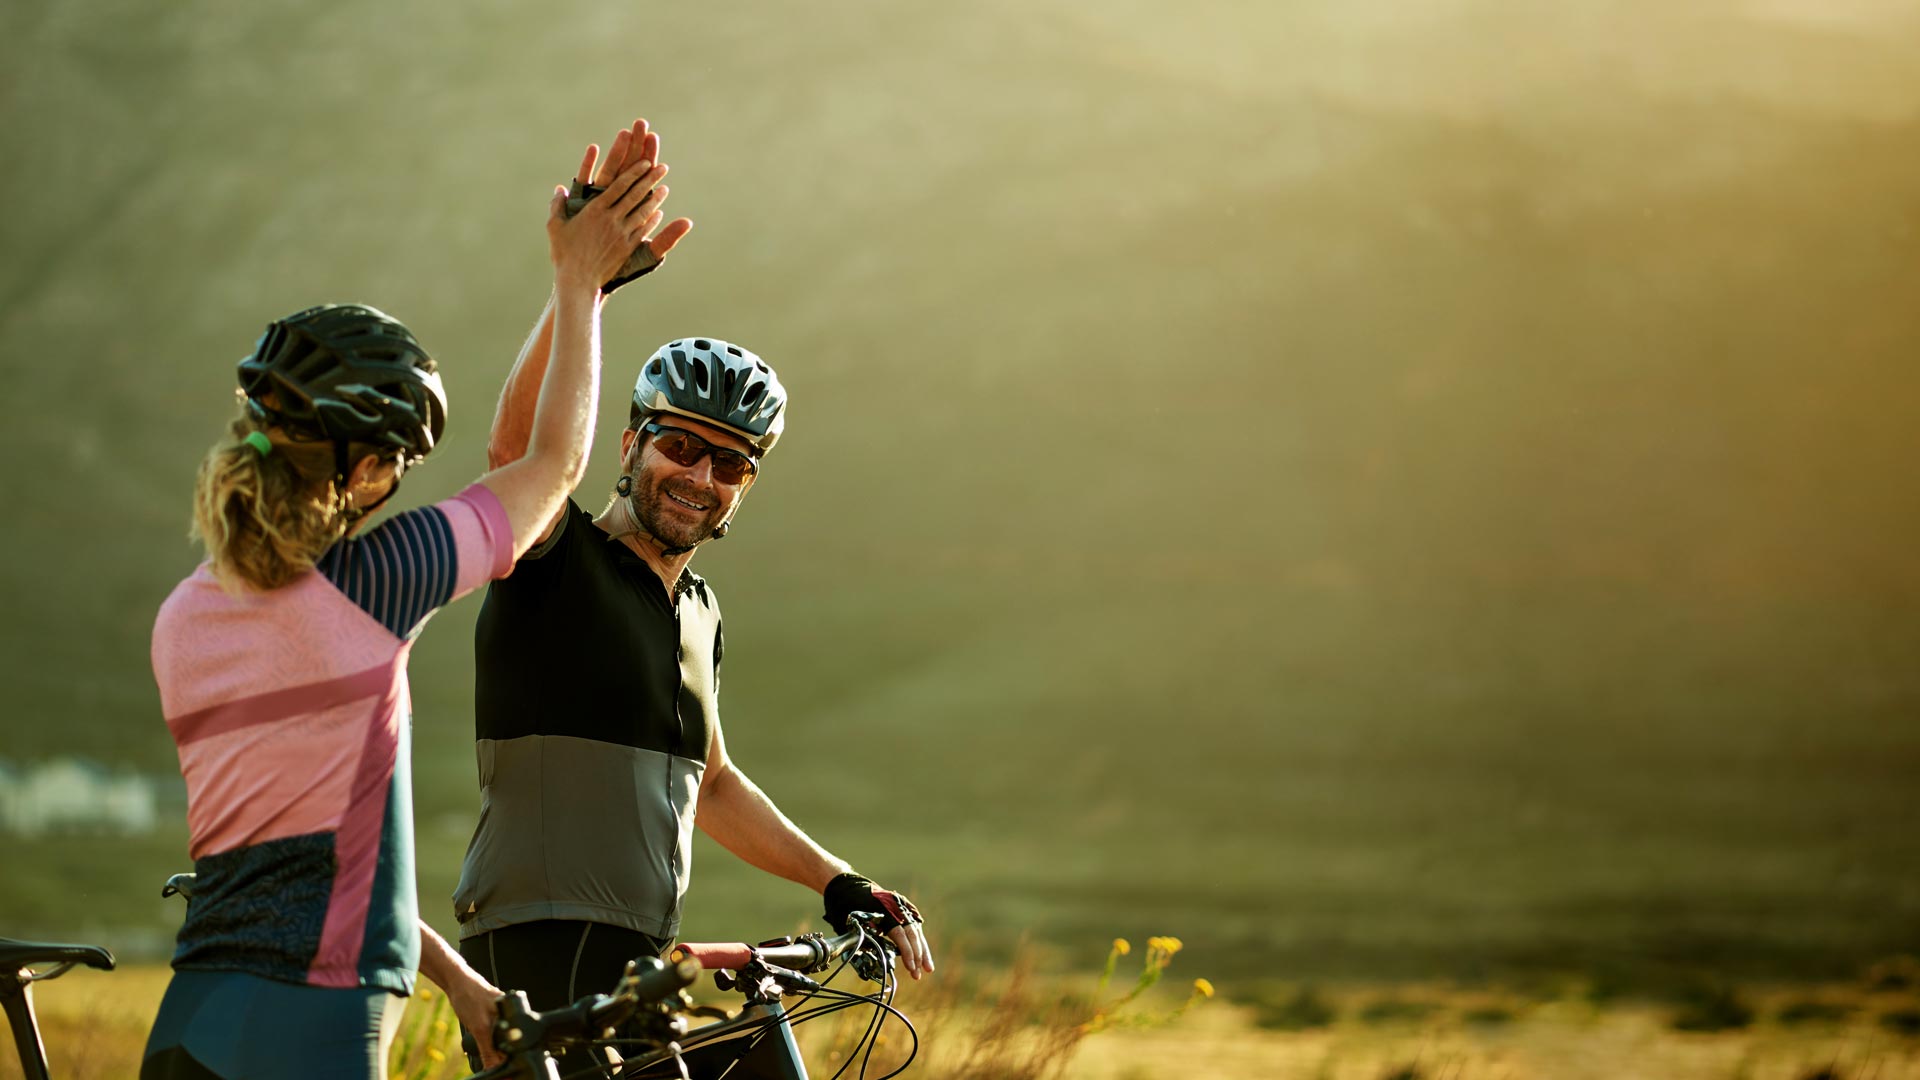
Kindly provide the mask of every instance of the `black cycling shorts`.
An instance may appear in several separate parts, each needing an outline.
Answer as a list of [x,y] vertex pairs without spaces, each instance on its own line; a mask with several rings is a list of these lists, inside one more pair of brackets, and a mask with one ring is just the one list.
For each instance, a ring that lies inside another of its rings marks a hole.
[[[504,992],[516,990],[525,992],[534,1011],[563,1007],[583,997],[611,992],[622,975],[628,961],[643,956],[661,956],[673,942],[614,925],[570,920],[546,920],[517,924],[460,940],[459,951],[468,964]],[[462,1043],[476,1072],[478,1068],[477,1051],[469,1034],[463,1030]]]

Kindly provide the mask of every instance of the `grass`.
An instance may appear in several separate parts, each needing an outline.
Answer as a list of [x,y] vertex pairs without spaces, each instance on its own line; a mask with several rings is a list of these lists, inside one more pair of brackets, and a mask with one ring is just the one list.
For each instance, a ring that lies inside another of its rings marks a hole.
[[1415,1023],[1426,1019],[1438,1011],[1440,1007],[1435,1001],[1417,1000],[1395,995],[1387,995],[1368,1002],[1358,1009],[1356,1017],[1361,1023],[1375,1025]]
[[1832,1025],[1845,1021],[1859,1010],[1858,1003],[1817,998],[1798,998],[1782,1005],[1776,1014],[1776,1021],[1783,1026],[1808,1025]]
[[[1121,985],[1099,990],[1099,976],[1051,974],[1046,952],[1028,946],[1010,966],[978,963],[951,951],[935,979],[903,987],[899,1003],[921,1034],[921,1053],[908,1076],[925,1080],[1136,1080],[1183,1075],[1256,1076],[1266,1080],[1382,1080],[1388,1075],[1443,1080],[1608,1080],[1633,1075],[1696,1080],[1920,1080],[1920,1033],[1908,1026],[1882,1027],[1881,1017],[1920,1011],[1916,991],[1874,989],[1861,982],[1815,986],[1769,984],[1726,988],[1753,1008],[1757,1018],[1743,1027],[1709,1031],[1676,1030],[1669,1004],[1621,997],[1597,1006],[1571,982],[1558,994],[1531,994],[1494,987],[1360,983],[1320,986],[1309,995],[1328,1016],[1322,1024],[1286,1031],[1261,1023],[1262,1011],[1298,1001],[1302,987],[1222,988],[1223,995],[1194,1007],[1190,984],[1162,978],[1116,1013],[1114,1006],[1137,982],[1134,965],[1123,964]],[[133,966],[111,973],[76,971],[40,989],[38,1011],[59,1080],[117,1080],[134,1075],[147,1026],[168,975],[164,968]],[[394,1080],[449,1080],[465,1074],[443,1002],[431,994],[411,1002],[392,1056]],[[865,1018],[847,1014],[800,1026],[799,1037],[813,1075],[825,1078],[841,1066]],[[903,1061],[909,1045],[898,1027],[890,1029],[871,1061],[876,1069]],[[1846,1010],[1821,1023],[1785,1019],[1810,1000]],[[1385,1002],[1397,1003],[1391,1023],[1367,1015]],[[0,1054],[0,1080],[19,1076],[14,1061]],[[1487,1024],[1483,1014],[1497,1007],[1507,1019]],[[1108,1023],[1088,1022],[1105,1011]]]
[[1276,1003],[1261,1003],[1254,1019],[1258,1026],[1277,1030],[1296,1031],[1327,1027],[1337,1018],[1337,1010],[1312,985],[1304,985]]
[[1755,1011],[1738,990],[1728,985],[1716,984],[1693,989],[1688,994],[1671,1020],[1674,1030],[1686,1032],[1717,1032],[1737,1030],[1747,1027],[1754,1019]]
[[1902,1007],[1889,1010],[1880,1014],[1878,1021],[1880,1026],[1887,1031],[1908,1038],[1920,1038],[1920,1008]]

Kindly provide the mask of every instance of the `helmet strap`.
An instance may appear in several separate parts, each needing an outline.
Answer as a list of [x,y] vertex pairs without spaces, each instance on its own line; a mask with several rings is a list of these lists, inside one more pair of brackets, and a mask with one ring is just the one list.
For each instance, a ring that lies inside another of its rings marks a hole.
[[342,514],[351,525],[375,513],[396,494],[400,485],[400,478],[396,477],[392,485],[385,494],[371,504],[363,508],[349,507]]
[[350,464],[349,458],[350,448],[347,440],[335,440],[333,444],[335,453],[335,482],[344,494],[349,482]]

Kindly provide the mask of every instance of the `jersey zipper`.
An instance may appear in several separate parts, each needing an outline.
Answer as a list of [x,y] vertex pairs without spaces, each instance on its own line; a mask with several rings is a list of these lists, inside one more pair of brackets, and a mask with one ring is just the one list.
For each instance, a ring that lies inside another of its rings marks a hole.
[[[681,811],[676,800],[677,788],[674,775],[676,752],[666,753],[666,796],[673,819],[672,826],[674,839],[666,869],[668,886],[672,895],[667,924],[677,929],[682,901],[678,877],[681,836],[679,815]],[[681,709],[685,678],[683,629],[680,608],[680,591],[677,586],[672,592],[671,603],[675,628],[676,686],[672,699],[677,729],[675,751],[684,749],[685,727]]]

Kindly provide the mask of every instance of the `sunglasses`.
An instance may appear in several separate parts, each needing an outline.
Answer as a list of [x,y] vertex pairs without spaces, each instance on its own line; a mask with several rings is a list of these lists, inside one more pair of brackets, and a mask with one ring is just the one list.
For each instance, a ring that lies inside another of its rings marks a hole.
[[714,480],[729,485],[739,485],[757,473],[757,463],[747,455],[714,445],[691,432],[650,421],[642,426],[642,431],[653,436],[653,446],[667,459],[683,467],[692,467],[703,458],[711,456],[711,469]]

